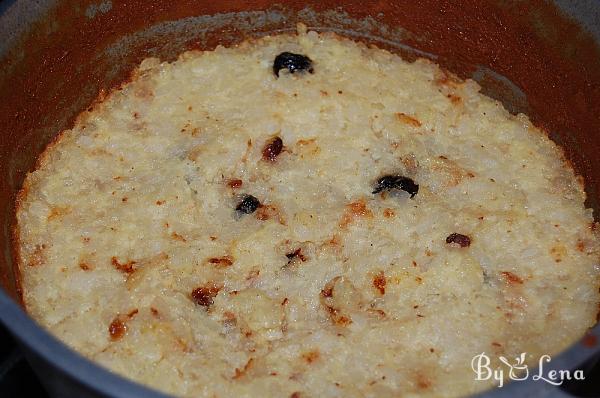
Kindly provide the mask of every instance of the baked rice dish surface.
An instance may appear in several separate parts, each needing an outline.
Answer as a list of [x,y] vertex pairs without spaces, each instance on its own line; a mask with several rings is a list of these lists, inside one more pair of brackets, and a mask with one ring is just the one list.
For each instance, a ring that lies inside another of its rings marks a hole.
[[568,347],[596,322],[599,300],[599,245],[591,210],[585,208],[583,186],[557,146],[524,115],[510,115],[500,103],[481,94],[475,81],[459,79],[425,59],[410,63],[393,54],[331,34],[308,33],[301,25],[297,35],[277,35],[207,52],[185,52],[172,64],[149,58],[138,67],[130,81],[99,100],[42,154],[37,169],[27,176],[18,204],[16,233],[24,303],[30,315],[70,347],[119,374],[174,395],[192,397],[456,397],[490,388],[492,382],[475,381],[470,359],[485,351],[498,366],[498,355],[513,358],[525,352],[530,363]]

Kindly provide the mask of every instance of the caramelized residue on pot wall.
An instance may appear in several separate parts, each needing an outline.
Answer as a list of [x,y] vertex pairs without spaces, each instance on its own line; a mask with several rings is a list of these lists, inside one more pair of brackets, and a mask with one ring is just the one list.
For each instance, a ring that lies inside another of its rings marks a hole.
[[[419,50],[439,55],[438,63],[464,77],[472,73],[465,65],[483,65],[507,77],[525,92],[532,120],[549,131],[552,138],[565,147],[565,153],[577,171],[585,177],[590,206],[598,210],[600,170],[600,117],[600,52],[592,39],[545,1],[511,2],[507,5],[500,1],[486,0],[443,1],[429,0],[346,2],[326,0],[291,0],[276,9],[293,16],[287,21],[271,21],[263,28],[267,31],[283,27],[292,28],[298,20],[294,13],[309,7],[318,14],[342,6],[349,18],[358,20],[371,16],[377,21],[392,27],[402,26],[409,33],[404,43]],[[143,1],[113,2],[111,9],[102,9],[91,17],[85,15],[86,8],[95,2],[67,0],[62,2],[24,38],[15,51],[0,63],[0,128],[4,137],[0,141],[1,176],[0,181],[0,199],[4,209],[10,209],[26,172],[33,168],[37,156],[51,139],[52,133],[71,126],[77,113],[87,105],[99,90],[107,91],[128,79],[127,68],[115,69],[114,65],[119,63],[133,67],[152,51],[171,55],[168,45],[154,46],[142,41],[130,53],[101,58],[100,62],[90,62],[101,50],[123,37],[157,23],[193,16],[219,13],[271,9],[272,2],[262,0],[236,1]],[[248,33],[235,26],[227,26],[206,35],[205,41],[191,40],[183,44],[186,48],[211,48],[224,38],[225,44],[247,37]],[[16,291],[9,264],[3,258],[0,262],[0,279],[12,294]],[[0,212],[0,224],[14,223],[14,210]],[[0,235],[3,242],[9,242],[9,229],[3,229]],[[176,36],[174,31],[162,36],[162,42],[169,43],[169,34]]]

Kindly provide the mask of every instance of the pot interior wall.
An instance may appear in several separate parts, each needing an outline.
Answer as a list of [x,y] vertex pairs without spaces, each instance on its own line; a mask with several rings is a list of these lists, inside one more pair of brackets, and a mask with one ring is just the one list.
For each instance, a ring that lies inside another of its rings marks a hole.
[[[2,26],[28,26],[22,38],[5,40],[0,66],[0,238],[4,255],[0,260],[0,273],[3,287],[13,298],[18,298],[18,282],[13,274],[14,258],[11,229],[14,224],[14,202],[25,175],[34,167],[36,157],[58,132],[71,126],[76,115],[87,107],[101,91],[107,91],[126,80],[131,69],[144,58],[152,55],[170,61],[186,49],[210,49],[219,44],[230,44],[270,32],[293,31],[297,22],[302,21],[312,28],[340,32],[397,52],[409,59],[425,55],[463,77],[472,77],[482,85],[485,93],[501,100],[511,112],[525,112],[549,132],[550,137],[565,148],[565,154],[585,180],[589,206],[600,212],[600,106],[600,52],[594,38],[583,31],[549,2],[541,0],[504,2],[491,0],[467,1],[410,0],[346,2],[327,0],[288,1],[278,4],[262,0],[245,1],[135,0],[124,2],[67,0],[55,2],[38,2],[34,10],[23,1],[12,2],[0,20]],[[600,5],[591,9],[600,16]],[[42,13],[38,4],[47,5]],[[6,28],[0,32],[7,37]]]

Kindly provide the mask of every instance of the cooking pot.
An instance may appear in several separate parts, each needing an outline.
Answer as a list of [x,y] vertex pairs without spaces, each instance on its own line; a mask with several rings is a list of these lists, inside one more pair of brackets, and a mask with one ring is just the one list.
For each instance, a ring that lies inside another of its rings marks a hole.
[[[511,112],[525,112],[558,143],[577,172],[585,178],[587,205],[593,208],[597,219],[600,213],[600,2],[593,0],[522,1],[479,0],[443,1],[436,0],[350,1],[320,0],[288,1],[128,0],[5,0],[0,3],[0,241],[3,254],[0,258],[0,319],[17,339],[48,392],[55,397],[159,397],[163,395],[121,378],[86,360],[52,337],[27,316],[21,307],[18,276],[15,271],[12,233],[16,195],[27,172],[34,168],[36,158],[59,131],[72,126],[74,118],[99,95],[126,80],[133,67],[146,57],[155,56],[169,61],[185,50],[194,48],[207,49],[264,34],[294,30],[296,22],[302,21],[312,29],[337,32],[386,48],[407,58],[428,57],[462,77],[470,77],[479,82],[484,93],[502,101]],[[544,366],[544,372],[554,369],[584,369],[597,360],[600,350],[596,343],[600,329],[597,325],[583,339]],[[488,397],[520,396],[539,397],[562,397],[578,386],[572,383],[564,389],[530,379],[484,393]]]

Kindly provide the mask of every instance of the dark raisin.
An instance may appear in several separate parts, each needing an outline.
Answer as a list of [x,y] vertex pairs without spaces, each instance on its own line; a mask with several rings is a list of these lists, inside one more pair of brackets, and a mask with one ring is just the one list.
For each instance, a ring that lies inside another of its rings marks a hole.
[[371,193],[376,194],[385,190],[387,191],[395,189],[403,190],[410,194],[411,199],[418,193],[419,187],[413,180],[407,177],[396,175],[388,175],[381,177],[377,180],[375,189]]
[[262,154],[263,159],[267,161],[274,162],[279,154],[282,152],[283,147],[283,143],[281,138],[277,136],[268,141],[265,145],[263,149]]
[[290,73],[294,73],[297,71],[307,71],[311,73],[315,72],[312,66],[312,60],[306,56],[289,52],[282,52],[275,58],[273,66],[273,72],[278,78],[279,74],[279,70],[283,69],[287,69]]
[[468,236],[457,233],[451,233],[446,239],[446,243],[449,244],[454,244],[458,245],[463,248],[466,247],[470,246],[471,242],[471,240]]
[[236,208],[236,211],[246,214],[250,214],[257,210],[261,205],[260,201],[255,197],[251,195],[245,195]]

